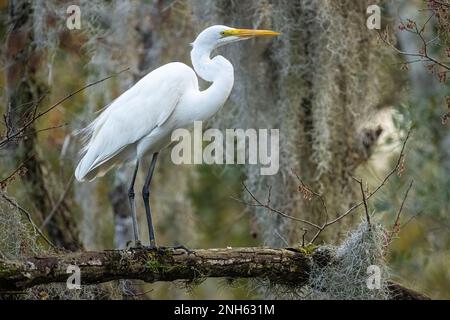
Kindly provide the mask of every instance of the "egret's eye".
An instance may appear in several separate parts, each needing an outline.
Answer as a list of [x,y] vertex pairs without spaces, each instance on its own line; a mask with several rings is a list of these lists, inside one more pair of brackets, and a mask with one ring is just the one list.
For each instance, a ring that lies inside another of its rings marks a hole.
[[220,32],[220,34],[223,38],[225,35],[225,31],[221,31],[223,32]]

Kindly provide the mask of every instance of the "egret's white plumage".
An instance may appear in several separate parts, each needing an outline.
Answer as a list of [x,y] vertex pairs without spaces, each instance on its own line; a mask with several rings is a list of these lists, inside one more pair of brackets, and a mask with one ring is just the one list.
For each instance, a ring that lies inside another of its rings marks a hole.
[[[171,134],[174,129],[188,126],[197,120],[206,120],[216,113],[225,102],[231,91],[234,81],[233,67],[230,62],[221,56],[210,57],[212,51],[222,45],[255,36],[264,35],[272,36],[278,34],[273,31],[237,29],[224,26],[214,26],[204,30],[194,42],[191,57],[195,71],[183,63],[176,62],[167,64],[153,71],[144,77],[110,104],[85,130],[87,137],[87,143],[83,150],[84,154],[75,171],[76,180],[91,180],[106,173],[110,169],[116,165],[137,160],[146,154],[155,153],[169,144]],[[212,83],[208,89],[200,92],[196,73],[205,80]]]
[[[236,29],[224,26],[214,26],[204,30],[194,41],[191,56],[192,63],[195,70],[182,63],[176,62],[165,65],[149,73],[107,107],[84,131],[87,144],[83,149],[84,155],[76,168],[75,175],[77,180],[91,180],[106,173],[110,169],[116,165],[131,161],[135,161],[135,168],[128,194],[131,207],[135,245],[140,244],[136,211],[134,187],[140,159],[146,154],[153,154],[152,162],[148,171],[142,191],[149,232],[150,247],[156,247],[149,197],[150,193],[149,188],[159,151],[170,143],[171,134],[174,129],[190,126],[195,120],[206,120],[216,113],[229,96],[234,82],[233,65],[222,56],[210,57],[213,50],[225,44],[257,36],[275,36],[276,32],[265,30]],[[205,80],[212,83],[208,89],[200,92],[196,73]]]
[[88,128],[86,133],[91,136],[85,149],[85,153],[76,170],[75,175],[78,180],[91,179],[103,174],[114,165],[123,162],[134,160],[143,153],[143,144],[149,145],[150,140],[155,140],[159,133],[170,126],[176,125],[177,120],[173,116],[176,109],[183,106],[182,99],[185,92],[198,90],[197,80],[192,69],[181,63],[170,63],[159,68],[148,74],[127,91],[117,98],[110,106],[106,108]]

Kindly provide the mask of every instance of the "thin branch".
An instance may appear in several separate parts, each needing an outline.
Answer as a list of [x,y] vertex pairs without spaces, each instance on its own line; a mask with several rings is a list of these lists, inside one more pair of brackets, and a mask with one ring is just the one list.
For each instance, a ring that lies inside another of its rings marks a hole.
[[67,100],[71,98],[78,93],[83,91],[88,88],[105,81],[118,75],[130,69],[128,68],[120,71],[119,72],[101,79],[88,84],[78,89],[59,100],[48,108],[40,112],[31,119],[24,124],[18,131],[6,138],[0,141],[0,147],[2,147],[12,139],[15,138],[28,128],[32,124],[38,119],[51,111]]
[[[341,220],[361,206],[365,206],[366,217],[370,227],[370,214],[369,216],[367,201],[381,189],[395,172],[397,172],[400,168],[405,155],[405,148],[411,134],[412,128],[410,128],[407,132],[405,139],[402,145],[401,150],[395,165],[392,170],[388,173],[377,187],[371,192],[365,192],[361,181],[355,178],[354,179],[360,183],[361,191],[363,195],[363,200],[360,202],[354,205],[331,221],[326,220],[321,226],[312,222],[292,216],[274,208],[269,205],[270,200],[265,204],[260,201],[247,187],[244,183],[242,183],[246,191],[254,201],[256,203],[250,203],[242,202],[245,204],[256,207],[263,207],[285,218],[304,223],[317,229],[317,231],[310,241],[308,245],[313,244],[319,236],[325,229]],[[325,211],[326,209],[325,201],[321,195],[313,191],[305,185],[298,175],[294,172],[301,184],[301,187],[304,188],[313,195],[320,199]]]
[[422,214],[423,214],[423,211],[419,211],[419,212],[410,217],[407,221],[400,226],[401,229],[405,228],[411,221],[418,217]]
[[426,25],[428,24],[435,15],[434,11],[430,16],[425,22],[420,30],[420,32],[417,28],[416,26],[416,28],[419,34],[422,34],[425,30]]
[[0,187],[6,185],[10,179],[16,175],[32,157],[34,157],[34,154],[33,154],[22,162],[12,173],[5,178],[0,181]]
[[406,145],[410,137],[411,132],[413,128],[410,128],[407,133],[406,137],[402,145],[402,146],[399,157],[398,158],[395,166],[388,174],[377,188],[367,196],[367,199],[370,199],[377,191],[383,187],[388,180],[399,168],[404,158],[405,153],[404,153]]
[[365,212],[366,218],[368,224],[369,230],[371,229],[371,225],[369,212],[368,208],[366,195],[363,186],[363,181],[361,180],[357,180],[360,186],[360,188],[362,196]]
[[308,186],[306,185],[296,172],[292,169],[291,170],[294,174],[300,183],[302,188],[307,190],[313,195],[318,198],[321,203],[323,209],[325,213],[326,219],[327,222],[328,220],[328,212],[326,204],[324,197],[320,194],[314,191]]
[[[393,169],[388,173],[380,184],[371,192],[365,197],[366,201],[368,200],[382,188],[393,174],[398,170],[404,157],[405,148],[410,136],[412,129],[410,128],[407,133],[406,137],[403,143],[399,156],[395,165]],[[313,237],[310,242],[310,244],[313,244],[315,240],[319,237],[323,230],[339,221],[344,218],[351,213],[360,206],[364,205],[364,200],[351,207],[346,211],[333,220],[326,223],[322,225]]]
[[305,238],[308,231],[308,229],[303,229],[304,233],[302,235],[302,247],[305,247]]
[[[62,124],[54,126],[41,129],[35,130],[25,133],[20,134],[20,135],[14,137],[14,139],[21,139],[29,136],[32,135],[43,132],[53,130],[62,128],[68,125],[69,124],[66,123]],[[12,140],[11,138],[10,141]]]
[[43,230],[51,220],[63,202],[67,195],[70,190],[71,187],[74,180],[74,176],[73,173],[67,184],[64,191],[60,197],[58,201],[54,206],[51,211],[49,215],[45,218],[40,227],[41,230]]
[[399,54],[406,56],[419,57],[420,57],[436,64],[444,68],[445,69],[450,70],[450,66],[447,65],[439,61],[434,58],[430,57],[426,51],[426,49],[424,53],[418,53],[406,52],[401,50],[387,40],[387,36],[386,38],[382,35],[380,31],[378,31],[378,34],[381,40]]
[[43,101],[46,96],[45,94],[43,95],[38,99],[38,103],[35,104],[33,110],[32,118],[35,118],[39,107],[41,101]]
[[393,63],[390,65],[405,65],[412,64],[423,61],[420,59],[414,59],[416,60],[412,60],[401,62]]
[[404,196],[400,207],[395,220],[394,227],[398,226],[399,224],[400,215],[401,215],[404,205],[405,202],[408,196],[408,194],[413,185],[414,181],[413,179],[410,183]]
[[397,214],[393,225],[392,230],[390,234],[388,239],[388,243],[390,242],[393,236],[393,235],[398,233],[400,228],[400,217],[404,207],[405,202],[412,187],[414,182],[414,180],[412,180],[409,185],[406,191]]
[[246,204],[257,207],[262,207],[267,209],[283,217],[296,221],[304,223],[313,227],[320,230],[320,226],[309,221],[292,216],[272,207],[268,204],[264,204],[254,196],[254,195],[247,187],[244,183],[242,183],[244,188],[246,191],[256,203],[246,203]]

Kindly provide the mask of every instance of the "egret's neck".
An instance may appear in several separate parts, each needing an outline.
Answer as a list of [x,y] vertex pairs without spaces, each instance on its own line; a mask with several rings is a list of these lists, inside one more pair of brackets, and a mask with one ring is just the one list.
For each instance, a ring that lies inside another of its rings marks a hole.
[[196,47],[195,46],[191,52],[191,58],[194,69],[199,76],[203,79],[209,82],[214,82],[222,80],[223,77],[233,77],[234,72],[232,64],[222,56],[217,56],[211,59],[211,53],[213,49],[205,47],[206,46]]
[[200,47],[201,48],[194,47],[191,53],[191,58],[194,69],[201,78],[213,84],[207,89],[200,92],[199,101],[199,110],[197,110],[203,114],[198,115],[201,120],[206,120],[218,111],[223,105],[231,93],[234,81],[234,70],[232,65],[228,60],[221,56],[217,56],[211,59],[211,49]]

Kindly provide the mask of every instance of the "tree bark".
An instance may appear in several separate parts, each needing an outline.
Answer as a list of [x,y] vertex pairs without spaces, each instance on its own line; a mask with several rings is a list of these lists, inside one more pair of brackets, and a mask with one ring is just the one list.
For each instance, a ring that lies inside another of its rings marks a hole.
[[[278,249],[262,247],[248,248],[202,249],[189,251],[182,249],[149,249],[143,248],[128,250],[117,250],[93,252],[82,252],[56,256],[38,257],[33,257],[21,262],[0,260],[0,292],[21,290],[42,284],[62,283],[66,282],[70,274],[66,272],[68,265],[75,265],[80,268],[82,285],[94,284],[121,279],[138,279],[147,282],[184,280],[191,281],[201,280],[208,277],[222,277],[234,279],[241,278],[258,278],[272,281],[281,284],[293,284],[300,286],[306,284],[311,266],[313,262],[324,266],[330,258],[326,250],[316,250],[312,253],[300,249],[290,248]],[[395,299],[430,299],[424,295],[415,292],[391,281],[390,287]]]
[[[43,95],[46,88],[40,79],[39,71],[44,62],[45,52],[36,48],[33,26],[33,7],[30,1],[17,0],[9,2],[9,18],[11,22],[11,29],[6,40],[5,65],[7,103],[8,107],[6,116],[7,134],[6,138],[20,131],[26,122],[32,123],[25,128],[19,138],[12,139],[6,146],[9,158],[14,169],[22,165],[27,171],[21,176],[24,183],[27,198],[29,198],[35,207],[38,214],[37,220],[41,222],[53,211],[53,205],[49,186],[43,164],[38,155],[35,115],[39,112],[37,103]],[[77,229],[67,204],[64,199],[57,208],[55,213],[46,226],[46,230],[54,243],[59,246],[71,250],[79,249]]]

